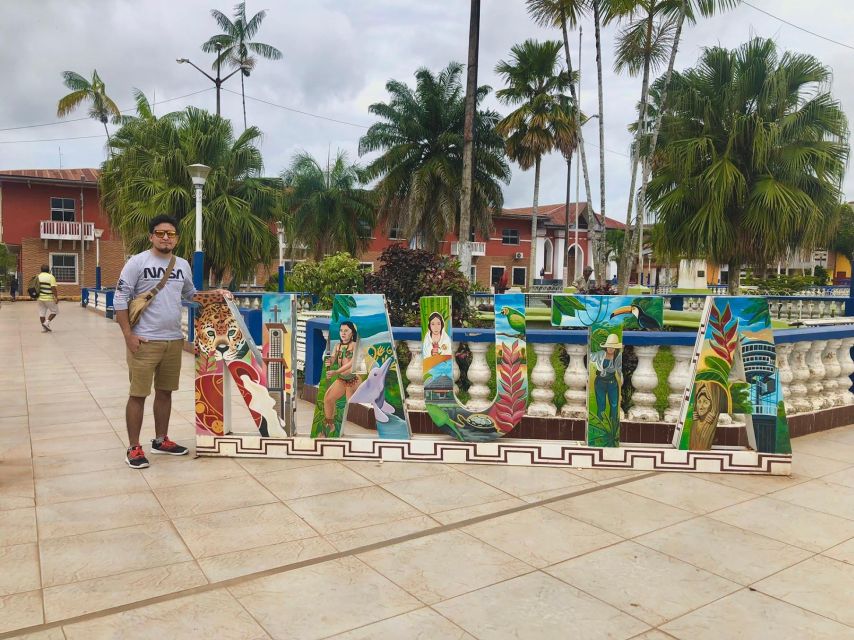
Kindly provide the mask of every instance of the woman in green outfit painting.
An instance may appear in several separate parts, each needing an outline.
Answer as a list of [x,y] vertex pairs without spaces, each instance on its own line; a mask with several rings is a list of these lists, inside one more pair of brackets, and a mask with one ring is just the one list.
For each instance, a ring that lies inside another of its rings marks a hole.
[[355,325],[349,321],[345,321],[340,324],[339,333],[340,341],[335,346],[329,356],[326,365],[326,374],[327,380],[337,377],[327,388],[323,399],[325,424],[329,433],[335,433],[337,429],[335,423],[336,404],[340,398],[345,396],[349,400],[360,384],[360,379],[353,371],[355,363],[358,335]]

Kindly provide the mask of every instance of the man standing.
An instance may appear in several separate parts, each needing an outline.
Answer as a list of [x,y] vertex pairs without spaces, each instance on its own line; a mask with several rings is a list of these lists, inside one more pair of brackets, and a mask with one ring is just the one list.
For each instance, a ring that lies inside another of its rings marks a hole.
[[55,318],[58,313],[58,292],[56,279],[50,272],[49,265],[43,264],[37,278],[36,286],[38,290],[38,304],[40,321],[43,332],[51,332],[50,322]]
[[586,293],[588,290],[591,276],[593,271],[592,267],[588,265],[584,267],[583,271],[583,275],[575,280],[574,285],[578,293]]
[[190,302],[195,293],[190,266],[186,260],[176,256],[172,270],[162,288],[156,293],[140,316],[137,324],[131,328],[128,309],[131,299],[157,288],[169,268],[177,241],[177,222],[172,216],[160,215],[149,222],[151,249],[131,257],[122,270],[114,298],[117,319],[125,338],[130,384],[129,397],[126,408],[126,423],[129,441],[126,462],[131,468],[140,469],[150,466],[139,440],[142,424],[145,398],[150,395],[153,381],[155,395],[153,403],[155,438],[151,442],[152,453],[184,456],[189,450],[168,438],[168,429],[171,412],[172,392],[178,389],[184,340],[181,327],[182,299]]
[[10,294],[13,302],[15,302],[18,289],[18,282],[17,278],[15,274],[10,276],[9,288],[10,286]]

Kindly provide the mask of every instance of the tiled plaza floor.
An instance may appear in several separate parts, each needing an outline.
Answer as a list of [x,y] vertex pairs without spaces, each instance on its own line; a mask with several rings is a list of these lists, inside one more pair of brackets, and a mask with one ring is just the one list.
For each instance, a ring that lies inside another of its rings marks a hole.
[[[3,304],[0,314],[0,638],[74,639],[201,638],[214,640],[278,638],[407,639],[476,638],[702,640],[719,638],[841,640],[854,638],[854,426],[795,440],[795,473],[791,478],[637,473],[434,464],[172,458],[151,456],[151,468],[133,472],[123,462],[126,440],[123,414],[127,388],[123,341],[116,325],[71,303],[63,303],[52,334],[41,334],[33,303]],[[171,436],[190,447],[193,443],[192,358],[185,355],[181,392],[175,393]],[[143,437],[153,437],[149,407]]]

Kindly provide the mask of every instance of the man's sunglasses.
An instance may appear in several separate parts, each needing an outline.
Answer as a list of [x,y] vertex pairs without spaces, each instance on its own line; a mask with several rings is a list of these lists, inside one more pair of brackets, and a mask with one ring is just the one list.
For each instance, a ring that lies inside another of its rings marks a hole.
[[179,234],[175,231],[160,230],[156,230],[152,232],[155,236],[162,239],[167,237],[170,238],[174,238]]

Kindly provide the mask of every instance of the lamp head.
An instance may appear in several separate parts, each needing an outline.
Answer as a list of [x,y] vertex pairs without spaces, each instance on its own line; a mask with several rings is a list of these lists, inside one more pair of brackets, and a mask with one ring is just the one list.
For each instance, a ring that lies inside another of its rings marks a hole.
[[284,224],[281,222],[276,222],[277,233],[281,236],[284,232]]
[[187,167],[194,186],[203,187],[211,170],[209,166],[201,164],[192,164]]
[[103,236],[104,230],[102,229],[96,229],[98,228],[94,229],[94,235],[95,239],[99,239]]
[[180,64],[181,64],[189,62],[189,60],[185,58],[179,58],[175,61]]

